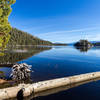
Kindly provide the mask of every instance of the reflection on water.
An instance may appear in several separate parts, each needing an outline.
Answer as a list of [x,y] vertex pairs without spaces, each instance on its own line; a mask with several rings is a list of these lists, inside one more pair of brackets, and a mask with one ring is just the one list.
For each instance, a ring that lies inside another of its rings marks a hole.
[[[37,54],[46,50],[49,50],[53,47],[39,46],[19,46],[15,47],[9,48],[3,52],[1,50],[0,55],[0,79],[9,80],[3,84],[3,87],[2,86],[2,84],[0,84],[0,88],[9,87],[10,86],[16,85],[20,83],[24,83],[22,82],[26,83],[33,82],[31,79],[27,78],[27,80],[22,80],[20,81],[16,80],[12,80],[12,77],[10,75],[12,72],[13,71],[11,67],[16,63],[29,58]],[[22,74],[20,73],[18,71],[14,73],[13,72],[14,76],[15,79],[17,77],[15,77],[16,75],[15,74],[18,72],[18,75],[19,75],[18,78],[22,77]],[[11,68],[8,68],[9,67]]]
[[19,45],[18,47],[14,48],[16,47],[13,48],[9,48],[5,51],[4,52],[0,52],[0,66],[10,66],[15,63],[19,61],[21,61],[30,57],[43,51],[51,49],[51,47],[46,47],[32,46],[34,47],[30,46],[22,46],[20,47]]
[[75,48],[81,52],[89,52],[87,51],[93,47],[80,46],[75,46]]

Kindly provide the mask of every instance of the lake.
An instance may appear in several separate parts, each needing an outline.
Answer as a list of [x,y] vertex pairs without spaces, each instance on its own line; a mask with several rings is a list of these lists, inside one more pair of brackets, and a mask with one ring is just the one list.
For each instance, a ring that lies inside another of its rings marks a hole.
[[[100,48],[98,47],[94,47],[90,49],[78,48],[76,49],[75,47],[71,46],[38,46],[32,47],[28,46],[30,47],[21,47],[11,48],[5,51],[0,53],[0,70],[3,74],[4,73],[6,79],[10,80],[11,67],[10,66],[14,63],[26,63],[30,65],[32,65],[32,70],[34,70],[35,71],[31,73],[31,79],[34,83],[35,82],[52,79],[65,77],[67,76],[71,76],[86,73],[100,71]],[[32,100],[73,100],[100,100],[100,81],[93,81],[95,82],[90,82],[86,84],[81,85],[67,90],[64,90],[65,87],[63,87],[62,91],[55,93],[48,93],[49,95],[37,97],[33,99],[29,99]]]

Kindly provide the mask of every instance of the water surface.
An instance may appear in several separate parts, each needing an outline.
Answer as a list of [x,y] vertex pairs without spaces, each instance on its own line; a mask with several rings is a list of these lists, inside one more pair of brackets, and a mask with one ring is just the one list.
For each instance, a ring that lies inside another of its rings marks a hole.
[[[10,67],[9,63],[10,64],[18,62],[19,63],[24,63],[24,62],[30,65],[32,65],[32,70],[34,70],[34,73],[31,73],[31,79],[35,82],[52,79],[59,78],[63,77],[76,75],[85,73],[92,72],[100,71],[100,48],[94,47],[88,50],[83,50],[77,49],[72,46],[61,46],[45,47],[40,46],[42,47],[35,47],[28,49],[28,46],[25,50],[25,48],[21,49],[17,48],[17,50],[9,50],[5,52],[5,55],[0,58],[0,59],[4,59],[3,61],[1,60],[0,61],[2,68],[1,66],[0,71],[3,71],[8,79],[10,79],[9,76],[11,72],[11,68],[6,66],[7,64],[6,65],[6,61]],[[61,91],[63,92],[56,93],[46,96],[38,97],[34,99],[37,100],[76,100],[100,100],[100,81],[98,81],[89,83],[67,90]],[[6,59],[6,56],[7,58],[9,54],[9,58]]]

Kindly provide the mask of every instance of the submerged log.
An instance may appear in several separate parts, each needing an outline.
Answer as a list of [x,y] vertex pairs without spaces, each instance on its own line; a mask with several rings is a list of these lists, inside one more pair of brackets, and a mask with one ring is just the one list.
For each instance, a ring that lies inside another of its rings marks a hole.
[[100,78],[100,72],[92,72],[94,73],[90,73],[78,75],[69,77],[55,79],[46,81],[43,81],[31,84],[21,84],[17,86],[3,89],[0,89],[0,100],[3,100],[11,98],[17,97],[21,95],[22,97],[26,97],[31,95],[32,94],[34,95],[44,91],[52,89],[57,88],[64,86],[71,86],[73,84],[79,84],[85,81],[87,81],[92,80],[92,81],[96,79],[96,78]]

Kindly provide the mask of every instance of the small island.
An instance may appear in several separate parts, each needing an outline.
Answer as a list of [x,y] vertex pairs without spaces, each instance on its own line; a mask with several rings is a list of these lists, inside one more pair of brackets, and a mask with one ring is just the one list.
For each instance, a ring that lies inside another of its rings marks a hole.
[[76,49],[80,50],[82,52],[87,52],[92,46],[93,48],[93,44],[91,43],[87,40],[80,40],[80,41],[75,43],[74,45]]
[[80,41],[75,43],[74,46],[81,46],[88,47],[92,47],[94,45],[87,40],[80,40]]

